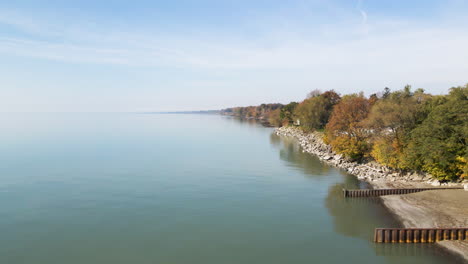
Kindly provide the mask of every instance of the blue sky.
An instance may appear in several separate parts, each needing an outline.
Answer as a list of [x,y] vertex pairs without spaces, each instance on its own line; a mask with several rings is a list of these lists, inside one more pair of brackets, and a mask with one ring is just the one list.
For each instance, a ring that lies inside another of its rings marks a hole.
[[401,89],[406,83],[436,94],[446,93],[450,87],[468,83],[468,1],[405,1],[361,0],[321,1],[317,0],[287,1],[216,1],[212,0],[184,1],[43,1],[0,1],[0,112],[29,111],[45,112],[56,111],[164,111],[218,109],[231,106],[256,105],[266,102],[286,102],[302,100],[309,91],[334,89],[342,94],[363,91],[367,94],[380,91],[387,86],[393,89]]

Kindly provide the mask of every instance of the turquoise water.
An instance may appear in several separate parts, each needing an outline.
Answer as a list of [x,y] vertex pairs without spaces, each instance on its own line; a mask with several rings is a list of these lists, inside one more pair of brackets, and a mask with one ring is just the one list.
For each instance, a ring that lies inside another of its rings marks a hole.
[[258,263],[457,263],[434,245],[376,245],[371,242],[374,227],[399,226],[394,218],[383,208],[378,200],[366,199],[344,200],[341,193],[342,188],[356,188],[364,185],[353,177],[337,169],[323,164],[313,156],[303,153],[295,142],[272,134],[273,130],[257,124],[216,115],[90,114],[1,114],[0,149],[0,263],[69,263],[172,263]]

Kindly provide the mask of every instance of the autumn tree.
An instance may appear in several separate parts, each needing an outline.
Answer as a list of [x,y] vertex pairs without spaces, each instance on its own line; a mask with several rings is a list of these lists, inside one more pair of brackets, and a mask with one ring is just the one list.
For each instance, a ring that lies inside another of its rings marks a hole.
[[298,104],[297,102],[292,102],[288,104],[281,108],[279,116],[281,120],[282,123],[288,125],[294,123],[294,117],[293,119],[294,112]]
[[372,137],[373,145],[371,155],[375,160],[384,165],[396,168],[407,168],[406,160],[404,156],[404,149],[408,142],[409,135],[410,131],[423,121],[427,114],[425,103],[431,98],[430,95],[424,94],[424,90],[419,90],[415,93],[411,92],[411,88],[408,84],[403,90],[393,92],[382,99],[375,102],[371,109],[369,116],[364,123],[372,133]]
[[224,109],[219,112],[222,114],[235,116],[241,118],[247,118],[256,119],[260,120],[267,121],[271,114],[271,112],[281,108],[285,106],[284,105],[276,103],[277,104],[261,104],[260,106],[256,106],[238,107]]
[[278,108],[274,110],[268,112],[266,118],[268,122],[271,126],[279,127],[282,126],[282,121],[281,114],[280,114],[282,109]]
[[338,104],[334,106],[330,119],[326,127],[326,132],[325,141],[331,145],[334,151],[343,154],[352,159],[357,160],[362,159],[368,150],[368,144],[367,140],[369,136],[369,132],[363,124],[363,120],[367,117],[370,109],[369,101],[363,96],[354,94],[352,95],[344,96]]

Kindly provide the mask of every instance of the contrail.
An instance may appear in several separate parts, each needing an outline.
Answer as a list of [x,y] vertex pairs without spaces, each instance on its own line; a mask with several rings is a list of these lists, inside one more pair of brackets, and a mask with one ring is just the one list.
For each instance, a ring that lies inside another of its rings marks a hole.
[[362,18],[361,24],[362,23],[363,24],[367,24],[367,13],[365,11],[361,10],[359,10],[361,14]]
[[362,17],[361,23],[365,25],[366,23],[367,25],[367,14],[362,8],[362,2],[363,2],[362,0],[358,0],[357,7]]

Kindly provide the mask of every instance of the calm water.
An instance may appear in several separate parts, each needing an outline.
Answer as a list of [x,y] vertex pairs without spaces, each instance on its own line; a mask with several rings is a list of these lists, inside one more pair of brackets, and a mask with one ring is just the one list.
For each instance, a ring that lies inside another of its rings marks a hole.
[[273,130],[254,123],[213,115],[90,114],[0,114],[0,263],[68,263],[168,263],[172,264],[187,263],[219,264],[230,263],[369,263],[456,263],[436,247],[429,245],[376,245],[371,242],[374,227],[398,226],[397,222],[382,208],[378,200],[343,200],[341,188],[357,188],[360,184],[355,178],[323,164],[311,155],[304,154],[294,141],[272,135]]

